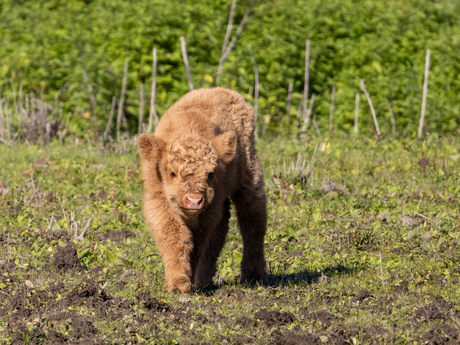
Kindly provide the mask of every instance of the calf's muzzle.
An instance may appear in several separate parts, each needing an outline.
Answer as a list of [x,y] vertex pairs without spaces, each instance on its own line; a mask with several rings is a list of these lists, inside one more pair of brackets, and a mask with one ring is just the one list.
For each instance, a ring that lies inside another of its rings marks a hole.
[[189,194],[184,197],[184,203],[183,203],[186,209],[193,210],[201,210],[204,206],[204,200],[203,196],[194,194]]

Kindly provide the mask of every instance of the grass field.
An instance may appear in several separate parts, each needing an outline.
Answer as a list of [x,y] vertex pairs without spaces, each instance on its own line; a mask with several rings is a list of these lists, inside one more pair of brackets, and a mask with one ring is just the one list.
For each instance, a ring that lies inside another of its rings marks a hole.
[[[460,219],[460,138],[432,135],[424,141],[386,138],[380,140],[335,138],[317,144],[314,138],[303,140],[273,139],[258,142],[259,155],[264,166],[268,203],[269,223],[266,238],[266,256],[269,274],[267,286],[248,287],[238,284],[242,247],[234,216],[225,247],[220,257],[216,284],[184,296],[167,294],[164,289],[164,268],[152,237],[146,229],[141,212],[142,193],[139,172],[140,159],[134,146],[109,148],[87,143],[61,145],[55,142],[47,146],[0,145],[0,343],[5,344],[89,343],[102,344],[384,344],[454,344],[460,341],[459,235]],[[311,161],[311,174],[305,175],[304,170]],[[303,171],[297,161],[306,160]]]

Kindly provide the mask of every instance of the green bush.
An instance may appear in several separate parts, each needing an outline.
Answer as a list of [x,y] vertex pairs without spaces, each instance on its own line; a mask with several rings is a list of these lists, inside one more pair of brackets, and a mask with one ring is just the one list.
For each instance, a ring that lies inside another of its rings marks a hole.
[[[397,126],[401,131],[411,122],[416,129],[420,112],[426,48],[432,50],[426,125],[429,131],[452,131],[458,126],[460,110],[458,99],[460,63],[460,6],[456,1],[412,0],[405,1],[351,0],[336,1],[328,0],[298,1],[294,0],[260,1],[255,2],[248,21],[234,49],[225,62],[220,84],[238,90],[252,103],[249,91],[254,82],[253,65],[246,45],[252,45],[260,75],[259,111],[270,132],[288,134],[296,131],[298,105],[301,101],[304,79],[305,39],[311,40],[309,91],[317,95],[314,109],[320,129],[328,128],[331,87],[336,86],[335,128],[347,131],[353,126],[355,93],[360,92],[358,78],[363,79],[371,96],[384,133],[391,130],[388,106],[393,109]],[[213,86],[226,29],[231,1],[215,0],[186,1],[174,0],[88,0],[48,1],[4,0],[0,5],[0,83],[4,95],[11,95],[11,80],[17,92],[20,83],[25,91],[39,95],[43,90],[45,99],[52,104],[57,91],[67,83],[60,96],[65,111],[81,115],[90,110],[87,88],[82,72],[86,71],[96,99],[96,112],[87,119],[81,116],[71,117],[72,129],[78,134],[90,127],[101,133],[108,119],[112,97],[120,95],[125,57],[129,59],[128,87],[124,110],[132,131],[137,130],[140,82],[145,84],[145,112],[147,116],[152,78],[152,47],[158,47],[157,109],[160,114],[189,89],[180,48],[180,37],[185,36],[195,88]],[[372,121],[365,97],[361,97],[360,125],[372,129]],[[248,7],[249,0],[241,0],[237,6],[233,34]],[[295,84],[291,111],[286,114],[288,84]]]

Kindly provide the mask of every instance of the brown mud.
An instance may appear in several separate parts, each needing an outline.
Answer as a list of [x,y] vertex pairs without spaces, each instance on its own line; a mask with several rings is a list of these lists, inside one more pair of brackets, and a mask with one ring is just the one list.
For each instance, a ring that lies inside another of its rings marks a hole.
[[[321,284],[328,284],[316,273],[303,272],[287,275],[270,275],[271,282],[261,289],[271,292],[263,298],[257,298],[257,288],[228,283],[203,288],[187,299],[173,298],[169,295],[155,296],[140,284],[129,297],[120,297],[116,295],[122,281],[139,278],[138,270],[123,270],[118,277],[106,277],[102,266],[86,267],[82,265],[77,253],[77,248],[66,232],[50,235],[50,240],[62,242],[53,256],[40,267],[26,266],[7,260],[0,261],[0,323],[4,328],[5,344],[127,344],[146,343],[160,339],[170,342],[173,337],[166,332],[164,336],[156,337],[169,329],[184,335],[179,344],[294,344],[348,344],[356,342],[367,344],[399,343],[456,344],[460,343],[460,303],[435,295],[418,296],[409,289],[409,281],[403,280],[391,291],[382,296],[366,289],[355,291],[321,292]],[[418,299],[417,307],[408,312],[406,322],[383,325],[373,324],[366,327],[356,326],[352,321],[356,314],[395,315],[398,308],[395,301],[401,296],[411,296]],[[203,332],[208,327],[232,330],[234,335],[206,341]],[[237,305],[242,301],[253,304],[248,313],[244,308],[232,315],[220,312],[220,302],[230,305]],[[123,230],[100,236],[100,240],[108,240],[121,243],[133,233]],[[439,276],[428,276],[429,283],[442,285],[446,282]],[[319,290],[307,303],[302,303],[305,293],[314,289]],[[290,288],[291,282],[302,284],[300,288]],[[113,287],[109,292],[105,285],[109,279]],[[42,281],[52,282],[42,288]],[[331,268],[331,272],[339,269]]]

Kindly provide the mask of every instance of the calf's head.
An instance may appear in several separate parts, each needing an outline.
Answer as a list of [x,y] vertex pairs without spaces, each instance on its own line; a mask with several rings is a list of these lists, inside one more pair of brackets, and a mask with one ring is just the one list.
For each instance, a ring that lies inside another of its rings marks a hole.
[[[149,164],[153,164],[156,169],[152,170],[161,181],[165,195],[170,204],[182,217],[192,219],[204,210],[213,200],[215,193],[215,187],[225,164],[229,163],[235,156],[237,140],[235,132],[231,131],[215,137],[209,141],[201,137],[195,136],[188,136],[177,139],[168,145],[165,141],[155,135],[149,135],[145,134],[140,136],[138,145],[140,154]],[[150,178],[148,175],[143,178]]]

